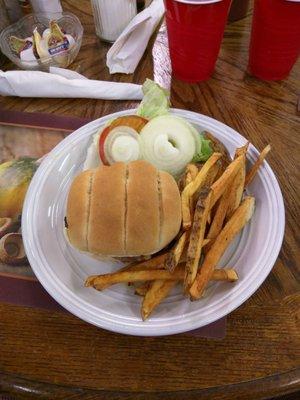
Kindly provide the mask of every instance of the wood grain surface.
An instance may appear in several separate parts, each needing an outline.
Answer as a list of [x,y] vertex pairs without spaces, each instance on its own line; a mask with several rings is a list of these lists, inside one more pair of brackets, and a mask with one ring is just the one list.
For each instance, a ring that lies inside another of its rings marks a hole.
[[[85,28],[83,44],[78,57],[71,67],[90,78],[129,82],[142,83],[146,77],[153,78],[170,89],[173,106],[199,112],[217,119],[237,130],[260,149],[271,142],[272,151],[268,160],[278,179],[283,192],[286,209],[286,227],[284,243],[278,259],[270,275],[261,287],[246,303],[229,315],[226,339],[219,341],[179,335],[169,337],[145,338],[123,336],[98,329],[68,314],[0,304],[0,391],[19,398],[36,399],[207,399],[238,400],[266,399],[294,392],[293,399],[300,398],[300,340],[299,317],[300,304],[299,235],[299,137],[300,121],[297,107],[300,72],[300,62],[296,64],[289,78],[280,82],[262,82],[247,74],[248,47],[251,22],[251,11],[246,18],[227,26],[215,73],[209,81],[190,85],[171,78],[166,35],[164,25],[153,38],[134,75],[110,75],[105,65],[105,57],[108,45],[100,42],[95,35],[89,0],[76,1],[66,0],[63,7],[78,15]],[[0,106],[13,110],[34,111],[91,118],[96,118],[109,113],[136,106],[136,102],[71,99],[2,98]],[[57,134],[50,139],[39,134],[35,140],[37,147],[22,142],[21,150],[45,151],[64,135]],[[18,155],[20,148],[8,134],[0,138],[1,158]]]

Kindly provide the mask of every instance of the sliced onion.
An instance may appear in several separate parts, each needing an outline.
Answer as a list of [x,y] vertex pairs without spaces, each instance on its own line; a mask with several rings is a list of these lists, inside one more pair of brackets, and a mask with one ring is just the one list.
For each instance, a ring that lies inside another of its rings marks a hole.
[[185,168],[187,163],[190,162],[194,155],[196,147],[193,130],[193,128],[188,122],[181,118],[170,115],[166,115],[162,116],[156,117],[147,123],[140,133],[140,142],[142,150],[142,157],[147,160],[161,170],[165,170],[175,176],[179,176]]
[[118,126],[111,131],[105,141],[104,146],[104,150],[105,156],[110,165],[116,162],[128,162],[136,160],[140,158],[140,154],[139,135],[133,128],[126,126]]

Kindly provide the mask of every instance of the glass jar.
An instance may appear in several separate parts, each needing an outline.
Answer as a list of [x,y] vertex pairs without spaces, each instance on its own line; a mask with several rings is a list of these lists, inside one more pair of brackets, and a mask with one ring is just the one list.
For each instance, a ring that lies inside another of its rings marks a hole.
[[91,0],[93,11],[94,20],[96,32],[97,36],[104,41],[113,42],[117,39],[124,29],[129,23],[137,13],[137,5],[136,0]]

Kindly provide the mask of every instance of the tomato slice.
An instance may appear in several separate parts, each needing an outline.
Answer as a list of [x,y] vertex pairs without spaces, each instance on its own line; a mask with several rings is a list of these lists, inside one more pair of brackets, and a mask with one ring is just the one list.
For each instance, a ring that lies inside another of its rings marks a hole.
[[147,124],[148,120],[142,117],[135,115],[129,115],[125,116],[122,116],[117,118],[113,121],[112,122],[110,126],[111,128],[112,129],[118,126],[128,126],[134,129],[138,132],[140,132],[143,127]]
[[110,126],[106,127],[106,129],[105,127],[100,136],[99,143],[99,153],[100,159],[104,165],[109,165],[109,164],[105,156],[104,148],[104,144],[105,140],[110,132],[111,130]]
[[140,132],[143,127],[147,124],[148,120],[142,117],[135,115],[126,115],[128,116],[124,116],[116,118],[110,125],[103,130],[100,136],[99,143],[99,155],[101,160],[104,165],[110,165],[106,158],[104,149],[104,145],[105,141],[111,130],[119,126],[128,126],[134,129],[138,132]]

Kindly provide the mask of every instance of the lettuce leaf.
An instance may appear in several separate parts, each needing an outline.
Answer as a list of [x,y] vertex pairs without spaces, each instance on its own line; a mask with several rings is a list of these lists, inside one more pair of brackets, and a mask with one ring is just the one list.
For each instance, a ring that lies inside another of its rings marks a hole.
[[209,139],[205,139],[202,133],[200,133],[197,140],[196,147],[196,151],[192,160],[194,162],[204,162],[212,155],[213,151],[211,144],[211,142]]
[[147,119],[151,119],[158,116],[167,114],[169,112],[170,104],[170,95],[169,91],[163,88],[159,85],[150,79],[146,79],[144,83],[142,88],[144,95],[143,99],[140,104],[137,110],[137,115],[138,115]]

